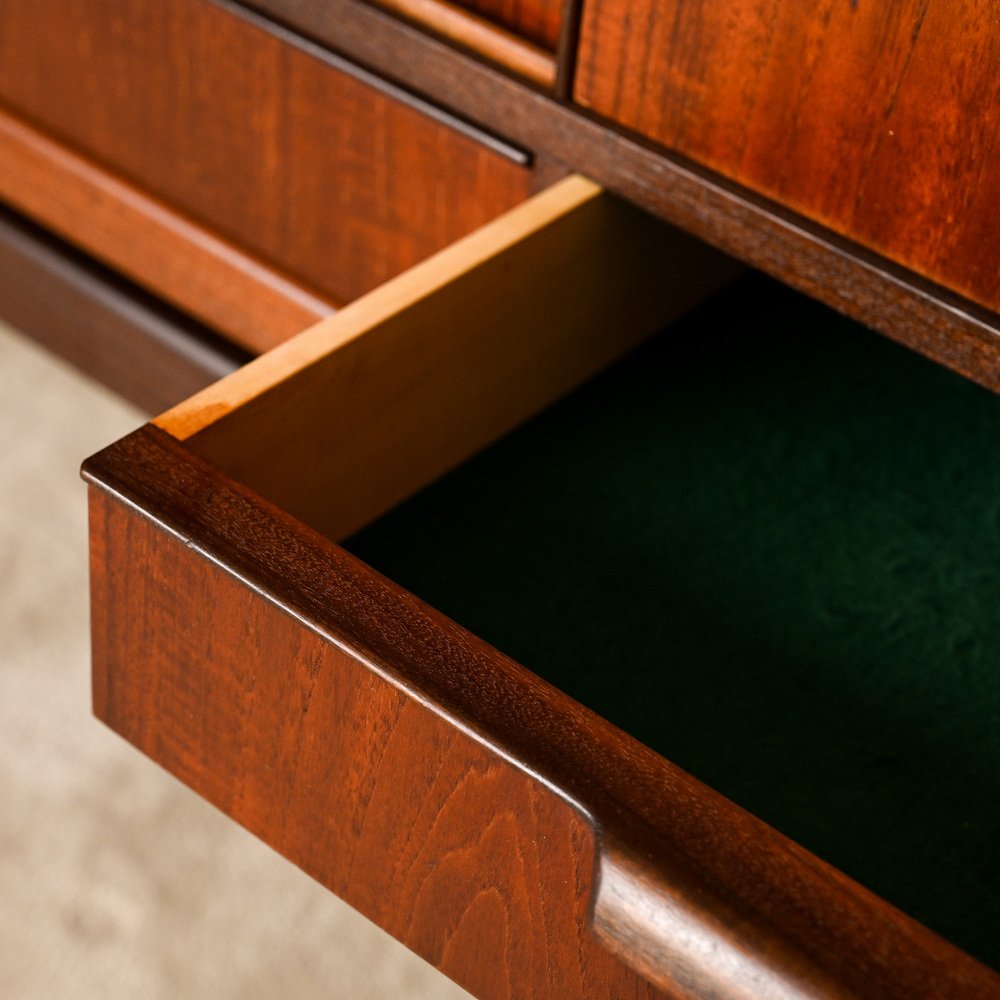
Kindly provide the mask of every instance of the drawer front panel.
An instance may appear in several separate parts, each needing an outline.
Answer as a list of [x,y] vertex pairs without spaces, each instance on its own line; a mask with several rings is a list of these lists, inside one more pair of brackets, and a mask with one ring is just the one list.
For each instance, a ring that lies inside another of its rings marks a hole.
[[152,758],[481,998],[582,998],[768,1000],[856,997],[871,1000],[984,1000],[998,996],[998,977],[406,593],[150,427],[90,460],[95,713]]
[[1000,307],[1000,232],[996,210],[1000,192],[1000,26],[992,0],[973,0],[957,5],[944,0],[904,0],[892,4],[818,0],[790,4],[761,0],[733,5],[725,0],[662,3],[657,0],[586,0],[575,91],[576,101],[775,199],[910,268],[994,309]]
[[[603,948],[589,932],[589,900],[595,878],[593,832],[585,817],[534,777],[508,764],[503,755],[424,704],[421,697],[372,670],[363,654],[330,641],[161,528],[96,490],[91,515],[94,562],[94,708],[99,717],[181,780],[479,998],[620,997],[636,1000],[668,1000]],[[389,593],[361,595],[365,573],[350,581],[350,558],[344,557],[345,578],[331,562],[327,598],[349,601],[351,592],[380,603]],[[395,618],[387,606],[381,626],[397,632],[417,625],[416,617]],[[482,668],[474,653],[465,665],[471,676]],[[175,622],[184,622],[183,637],[174,631]],[[206,479],[196,489],[214,490]]]
[[41,6],[24,0],[11,0],[0,7],[0,99],[47,131],[338,302],[350,300],[519,202],[531,192],[532,175],[526,167],[361,78],[317,49],[207,0],[151,4],[138,0],[62,0]]

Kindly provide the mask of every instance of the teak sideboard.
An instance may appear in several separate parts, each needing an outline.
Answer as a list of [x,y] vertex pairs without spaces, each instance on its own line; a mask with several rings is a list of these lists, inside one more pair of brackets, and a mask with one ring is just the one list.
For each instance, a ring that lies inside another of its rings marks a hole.
[[989,0],[806,0],[793,6],[765,0],[176,0],[7,0],[0,8],[0,314],[159,417],[84,463],[90,489],[94,711],[99,719],[479,998],[1000,998],[1000,751],[1000,407],[1000,15]]

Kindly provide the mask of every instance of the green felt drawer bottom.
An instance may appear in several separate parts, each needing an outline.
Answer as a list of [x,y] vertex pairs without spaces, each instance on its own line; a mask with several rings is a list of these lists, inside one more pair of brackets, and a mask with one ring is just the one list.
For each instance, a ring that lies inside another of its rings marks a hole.
[[1000,399],[817,305],[755,275],[720,295],[630,358],[347,542],[349,549],[456,620],[990,965],[1000,960]]

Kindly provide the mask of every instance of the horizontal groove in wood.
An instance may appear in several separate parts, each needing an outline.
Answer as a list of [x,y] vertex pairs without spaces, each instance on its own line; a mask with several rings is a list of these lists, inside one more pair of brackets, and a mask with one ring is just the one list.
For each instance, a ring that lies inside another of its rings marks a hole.
[[5,209],[0,209],[0,317],[149,413],[159,412],[250,361],[249,355],[66,244]]
[[690,162],[647,145],[518,82],[367,5],[347,0],[329,0],[320,7],[308,0],[251,0],[253,5],[290,26],[360,60],[377,71],[386,72],[490,126],[503,127],[513,140],[564,162],[607,188],[771,275],[994,390],[1000,390],[1000,316],[945,289]]
[[494,24],[501,25],[518,36],[532,42],[546,51],[554,52],[558,46],[563,10],[563,0],[453,0],[461,7],[482,17]]
[[332,538],[346,537],[610,363],[728,281],[739,270],[735,263],[576,176],[563,181],[361,299],[293,341],[157,419],[157,426],[191,442],[191,447]]
[[[532,996],[782,998],[984,998],[997,996],[997,976],[848,879],[207,464],[158,428],[147,427],[89,460],[84,475],[94,486],[95,707],[100,717],[204,795],[482,997]],[[548,860],[536,867],[520,848],[514,857],[476,851],[478,831],[509,821],[502,843],[538,846]],[[476,812],[448,815],[454,768],[465,776],[491,775],[474,797]],[[552,811],[562,801],[585,821],[574,837]],[[478,931],[463,949],[449,935],[468,917]],[[471,914],[483,884],[501,905]],[[420,897],[438,900],[432,915],[414,911],[413,885]],[[403,864],[399,837],[427,848]],[[186,623],[175,651],[165,622]],[[597,885],[587,860],[595,849],[602,869]],[[198,672],[190,670],[194,635],[201,649]],[[434,776],[412,771],[430,761]]]
[[[520,166],[529,166],[533,157],[529,151],[505,139],[502,131],[491,131],[483,127],[475,120],[455,114],[447,103],[432,103],[422,96],[421,87],[407,89],[394,82],[396,74],[379,75],[300,34],[286,29],[280,23],[261,17],[236,0],[208,0],[215,6],[280,40],[289,47],[361,83],[394,101],[412,108],[433,121],[465,136]],[[409,0],[389,0],[405,3]]]
[[0,107],[0,199],[171,302],[251,352],[265,351],[332,312],[335,306],[112,173],[54,141]]
[[380,6],[478,54],[545,88],[553,88],[556,78],[556,67],[554,55],[505,29],[444,0],[375,0]]

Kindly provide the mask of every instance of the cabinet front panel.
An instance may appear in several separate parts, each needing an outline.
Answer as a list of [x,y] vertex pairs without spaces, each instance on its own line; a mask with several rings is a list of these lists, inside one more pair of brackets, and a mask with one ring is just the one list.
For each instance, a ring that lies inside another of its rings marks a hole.
[[1000,307],[1000,140],[1000,11],[992,0],[900,0],[891,4],[864,0],[804,0],[793,5],[772,0],[629,0],[586,0],[575,94],[578,102],[663,145],[692,158],[991,308]]
[[141,0],[57,0],[41,5],[31,0],[8,0],[0,8],[0,100],[64,143],[70,144],[243,247],[284,268],[305,283],[342,302],[354,298],[529,196],[532,171],[340,67],[321,51],[206,0],[148,3]]

